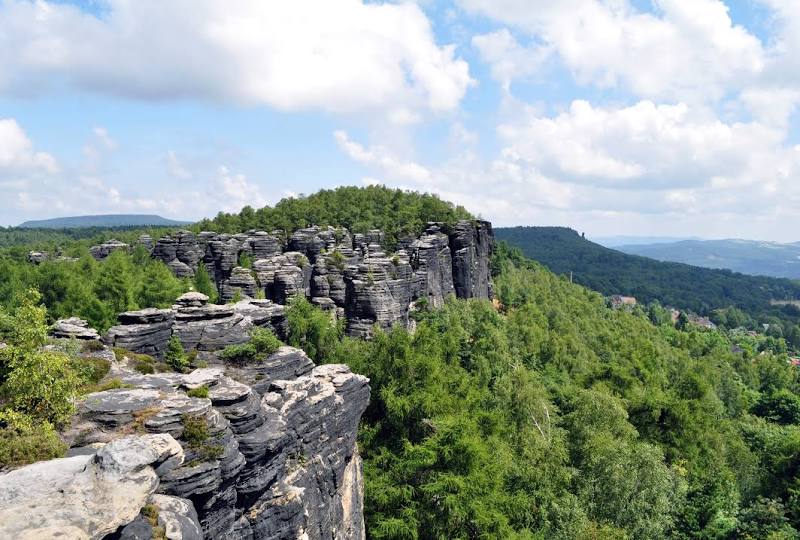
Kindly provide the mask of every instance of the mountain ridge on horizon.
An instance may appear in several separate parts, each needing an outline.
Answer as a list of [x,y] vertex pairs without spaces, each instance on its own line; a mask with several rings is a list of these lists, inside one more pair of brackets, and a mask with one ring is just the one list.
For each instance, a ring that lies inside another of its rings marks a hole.
[[36,220],[29,220],[20,224],[15,228],[36,228],[51,229],[74,228],[105,227],[126,227],[149,226],[178,226],[193,223],[187,220],[175,220],[152,214],[97,214],[99,215],[69,216]]

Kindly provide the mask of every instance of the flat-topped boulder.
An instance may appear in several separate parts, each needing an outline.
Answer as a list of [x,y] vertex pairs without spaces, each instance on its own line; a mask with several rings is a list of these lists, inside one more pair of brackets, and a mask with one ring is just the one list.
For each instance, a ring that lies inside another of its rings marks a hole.
[[90,327],[88,322],[82,319],[75,317],[58,320],[53,326],[51,330],[51,335],[56,338],[65,339],[94,340],[100,340],[100,335],[96,330]]
[[183,448],[168,434],[151,434],[121,437],[105,445],[96,453],[40,462],[0,475],[0,538],[31,540],[46,538],[100,539],[134,520],[159,485],[159,476],[155,470],[169,461],[177,465],[183,462]]

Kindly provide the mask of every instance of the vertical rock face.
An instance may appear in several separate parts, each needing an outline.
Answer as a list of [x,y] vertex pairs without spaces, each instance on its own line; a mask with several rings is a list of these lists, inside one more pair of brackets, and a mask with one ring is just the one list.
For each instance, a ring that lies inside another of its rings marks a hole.
[[[164,528],[167,538],[202,539],[363,539],[363,481],[356,441],[358,422],[369,402],[368,380],[343,365],[315,366],[301,350],[284,347],[270,357],[250,364],[225,365],[218,362],[188,374],[139,374],[115,363],[111,372],[125,387],[87,395],[79,404],[79,412],[65,436],[75,457],[34,464],[0,476],[0,538],[51,538],[60,533],[66,538],[153,538],[155,526]],[[190,391],[201,387],[207,389],[200,398]]]
[[[493,239],[491,224],[484,221],[462,221],[452,225],[431,223],[419,238],[405,237],[398,243],[399,251],[393,254],[384,253],[385,234],[378,230],[352,235],[344,229],[312,227],[293,232],[284,247],[281,232],[250,231],[235,235],[204,232],[197,235],[183,231],[157,241],[152,256],[162,260],[180,277],[192,276],[200,264],[204,264],[215,282],[224,302],[231,300],[238,290],[243,297],[255,298],[261,290],[265,298],[283,306],[296,294],[309,298],[314,304],[347,316],[347,333],[356,336],[368,336],[375,324],[385,328],[395,324],[407,324],[412,303],[424,299],[428,305],[438,308],[451,293],[460,298],[491,298],[490,267]],[[243,253],[252,259],[253,272],[237,266]]]
[[485,221],[472,222],[462,221],[455,225],[449,235],[450,246],[453,260],[453,281],[457,297],[462,298],[490,298],[490,262],[493,246],[493,234],[491,224]]

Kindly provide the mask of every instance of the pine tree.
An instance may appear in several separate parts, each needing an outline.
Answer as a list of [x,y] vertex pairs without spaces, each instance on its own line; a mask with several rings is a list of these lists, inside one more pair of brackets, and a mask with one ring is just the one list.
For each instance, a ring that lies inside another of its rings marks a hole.
[[207,295],[212,303],[217,301],[217,291],[212,281],[204,264],[200,263],[194,278],[194,287],[196,291]]

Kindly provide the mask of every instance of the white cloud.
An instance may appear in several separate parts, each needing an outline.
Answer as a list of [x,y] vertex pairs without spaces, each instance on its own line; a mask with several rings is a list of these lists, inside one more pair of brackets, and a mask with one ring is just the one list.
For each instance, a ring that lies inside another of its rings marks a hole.
[[[458,0],[464,8],[516,28],[552,48],[580,82],[601,87],[623,87],[640,96],[655,99],[687,99],[698,101],[720,98],[731,85],[742,86],[759,75],[764,66],[764,50],[759,40],[745,29],[732,23],[726,6],[721,0],[657,0],[655,13],[641,12],[625,0]],[[493,66],[494,74],[502,79],[526,74],[524,63],[514,59],[532,54],[500,31],[476,43]],[[507,59],[497,53],[503,50],[512,52]]]
[[174,150],[168,150],[166,157],[166,166],[168,173],[172,176],[181,180],[187,180],[192,178],[192,174],[184,165]]
[[456,57],[454,47],[437,45],[429,21],[419,7],[412,3],[390,4],[363,3],[359,0],[232,0],[177,0],[166,2],[107,0],[101,18],[85,12],[72,5],[45,1],[8,0],[0,5],[0,92],[30,94],[57,88],[65,81],[80,88],[125,97],[152,99],[190,98],[252,104],[265,104],[283,110],[317,109],[334,112],[389,111],[388,115],[401,124],[416,121],[418,111],[446,112],[456,108],[471,83],[467,63]]
[[507,159],[526,162],[550,176],[566,181],[623,187],[630,189],[665,189],[704,185],[716,177],[739,177],[743,174],[752,174],[781,146],[784,132],[756,123],[724,123],[705,111],[691,108],[686,104],[658,105],[646,100],[625,108],[595,107],[585,101],[574,101],[567,111],[552,117],[532,115],[499,127],[499,134],[507,144],[504,153]]
[[4,119],[0,118],[0,178],[7,178],[14,177],[22,179],[35,174],[55,174],[59,168],[55,158],[48,153],[35,151],[31,141],[15,119],[9,118]]
[[513,79],[523,79],[535,74],[550,56],[553,48],[539,45],[523,47],[514,37],[507,28],[493,32],[472,37],[472,43],[479,51],[483,60],[491,65],[492,75],[502,86],[505,90],[509,89]]
[[226,166],[220,166],[218,170],[218,176],[212,193],[213,199],[217,205],[221,205],[221,209],[230,212],[237,212],[248,205],[254,208],[259,208],[267,205],[267,199],[262,193],[258,185],[250,183],[244,174],[232,174]]

